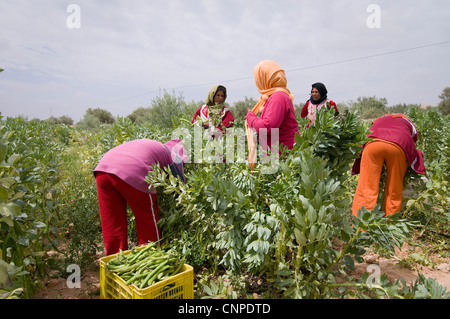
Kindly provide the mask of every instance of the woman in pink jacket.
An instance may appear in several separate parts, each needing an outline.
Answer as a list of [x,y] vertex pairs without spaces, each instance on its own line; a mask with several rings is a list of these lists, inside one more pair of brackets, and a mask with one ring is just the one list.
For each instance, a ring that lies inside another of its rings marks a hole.
[[[225,87],[221,85],[215,85],[209,92],[206,100],[206,104],[197,109],[191,122],[195,123],[199,117],[201,119],[203,128],[211,130],[212,135],[217,136],[222,136],[226,133],[226,129],[233,127],[235,119],[229,108],[225,103],[227,96],[227,91]],[[214,134],[217,130],[218,134]]]
[[308,117],[309,121],[306,128],[309,128],[311,124],[314,124],[316,120],[316,112],[324,107],[329,108],[334,107],[336,117],[339,113],[336,103],[327,97],[328,91],[323,83],[320,82],[312,84],[311,94],[311,98],[304,104],[301,114],[302,118]]
[[381,174],[384,164],[386,168],[386,175],[384,195],[384,200],[382,209],[387,216],[401,211],[404,177],[409,165],[418,174],[425,174],[425,170],[422,152],[416,149],[416,143],[418,139],[418,133],[414,124],[404,115],[400,114],[387,114],[375,120],[370,129],[371,133],[366,136],[372,139],[363,146],[362,156],[355,161],[352,171],[353,174],[359,174],[359,179],[352,206],[352,213],[356,216],[359,209],[363,207],[369,211],[373,209],[377,203]]
[[[299,134],[298,123],[296,119],[293,103],[293,96],[287,87],[287,82],[284,70],[275,62],[270,60],[264,60],[254,67],[254,73],[255,83],[261,95],[258,102],[253,109],[248,111],[246,118],[248,143],[249,143],[249,161],[252,166],[256,161],[256,146],[252,145],[251,130],[255,129],[258,135],[267,134],[267,144],[262,146],[265,150],[267,146],[272,147],[277,143],[280,150],[284,147],[290,150],[293,148],[295,141],[295,134]],[[278,140],[271,138],[277,134]]]
[[94,170],[94,174],[96,179],[103,237],[106,253],[110,255],[128,249],[127,218],[127,203],[135,216],[138,244],[144,244],[150,241],[159,241],[161,237],[160,229],[156,226],[159,219],[157,198],[155,189],[149,189],[149,185],[146,181],[146,177],[154,164],[171,169],[172,173],[184,182],[183,162],[186,158],[181,140],[175,139],[164,144],[153,140],[139,139],[122,144],[108,151],[102,158]]

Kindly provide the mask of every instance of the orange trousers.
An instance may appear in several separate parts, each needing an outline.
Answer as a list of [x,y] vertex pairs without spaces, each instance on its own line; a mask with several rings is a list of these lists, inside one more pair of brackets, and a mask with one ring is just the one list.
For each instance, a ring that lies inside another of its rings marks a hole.
[[377,203],[379,191],[379,186],[383,165],[386,164],[386,175],[383,206],[382,209],[387,216],[401,211],[404,178],[408,165],[406,156],[402,148],[398,144],[380,140],[375,140],[368,143],[364,148],[361,159],[359,179],[353,201],[352,208],[352,214],[356,216],[358,210],[364,206],[367,210],[372,210]]

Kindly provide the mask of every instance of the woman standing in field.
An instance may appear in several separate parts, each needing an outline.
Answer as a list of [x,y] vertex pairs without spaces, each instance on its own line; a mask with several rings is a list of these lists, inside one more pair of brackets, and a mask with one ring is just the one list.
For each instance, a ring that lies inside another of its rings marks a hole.
[[352,206],[352,214],[356,216],[359,209],[363,207],[368,210],[372,210],[377,203],[381,173],[384,164],[386,168],[386,175],[384,195],[384,200],[382,209],[387,216],[401,211],[404,177],[409,165],[417,174],[425,174],[425,170],[422,152],[416,149],[416,143],[418,139],[418,133],[414,124],[405,116],[400,114],[387,114],[375,120],[370,129],[371,133],[366,136],[373,139],[363,146],[362,156],[355,161],[352,172],[354,174],[359,174],[359,178]]
[[202,121],[202,126],[206,129],[211,129],[212,134],[219,131],[219,135],[225,133],[226,129],[232,127],[234,124],[234,117],[228,107],[225,103],[227,96],[227,92],[225,87],[221,85],[215,85],[209,92],[206,100],[206,104],[199,108],[194,115],[192,122],[193,124],[199,117]]
[[316,119],[316,112],[325,106],[330,110],[332,106],[335,111],[335,115],[338,115],[339,113],[335,102],[327,98],[328,91],[323,83],[320,82],[312,84],[311,94],[311,98],[306,103],[303,108],[301,114],[302,118],[308,117],[309,121],[307,128],[312,124],[314,124]]
[[153,140],[141,139],[124,143],[108,151],[102,158],[94,170],[97,186],[100,213],[104,243],[107,256],[128,248],[127,219],[127,203],[130,207],[135,217],[138,245],[161,240],[161,234],[157,223],[159,219],[156,191],[149,189],[149,185],[146,181],[146,177],[154,164],[158,164],[162,168],[170,168],[174,176],[179,176],[184,183],[183,163],[186,159],[181,140],[175,139],[164,144]]
[[[284,70],[275,62],[270,60],[263,60],[254,67],[254,77],[256,86],[261,95],[258,102],[253,109],[248,111],[246,118],[247,136],[249,151],[249,163],[253,166],[256,161],[256,144],[254,141],[253,133],[254,129],[259,135],[263,129],[267,133],[267,144],[261,146],[279,147],[280,151],[284,147],[290,150],[293,148],[295,141],[295,134],[299,134],[298,126],[293,105],[293,101],[294,97],[287,87],[287,81]],[[256,116],[260,114],[259,118]]]

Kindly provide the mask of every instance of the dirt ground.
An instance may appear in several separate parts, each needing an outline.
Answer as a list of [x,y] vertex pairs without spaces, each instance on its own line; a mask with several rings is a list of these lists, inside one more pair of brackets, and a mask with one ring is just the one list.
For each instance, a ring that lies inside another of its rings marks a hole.
[[50,272],[47,279],[43,280],[43,285],[32,298],[35,299],[100,299],[100,270],[99,262],[100,258],[104,257],[105,253],[97,253],[96,265],[94,266],[99,270],[81,270],[81,277],[80,288],[68,288],[67,279],[62,277],[56,278],[54,274]]
[[415,282],[419,273],[423,275],[427,278],[433,278],[442,286],[446,287],[447,291],[450,291],[450,258],[434,257],[428,258],[427,265],[423,265],[414,262],[409,266],[407,261],[410,260],[414,253],[418,254],[420,257],[420,251],[413,250],[406,242],[401,249],[402,250],[396,249],[396,255],[390,258],[385,258],[373,253],[366,253],[364,257],[365,263],[355,264],[356,269],[354,273],[355,276],[361,276],[366,270],[367,272],[370,265],[378,265],[380,269],[380,275],[386,274],[389,280],[392,282],[398,279],[403,278],[406,282],[409,285]]
[[[440,285],[445,286],[450,292],[450,259],[436,257],[432,258],[428,258],[429,264],[425,265],[418,263],[413,263],[411,268],[406,260],[411,259],[411,255],[415,253],[417,249],[412,249],[409,245],[405,243],[401,250],[397,250],[396,256],[389,258],[385,258],[373,253],[369,252],[364,255],[365,262],[356,264],[353,276],[359,276],[368,270],[369,265],[378,265],[380,273],[380,275],[386,274],[391,281],[402,278],[409,284],[413,283],[417,278],[419,272],[427,278],[433,278],[438,281]],[[44,280],[43,286],[35,295],[32,299],[99,299],[100,284],[99,279],[99,271],[82,271],[81,276],[81,288],[69,288],[65,278],[54,278],[49,274],[50,279]],[[100,253],[98,259],[104,256]]]

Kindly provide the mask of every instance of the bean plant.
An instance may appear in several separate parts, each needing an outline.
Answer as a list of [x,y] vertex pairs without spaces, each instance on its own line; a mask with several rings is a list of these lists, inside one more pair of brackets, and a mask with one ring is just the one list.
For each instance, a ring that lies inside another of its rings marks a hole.
[[[296,143],[292,151],[283,153],[275,174],[264,174],[268,163],[258,163],[253,170],[245,163],[195,163],[187,171],[187,183],[183,184],[169,173],[156,167],[148,175],[147,182],[160,189],[162,214],[160,225],[170,246],[176,245],[187,257],[191,263],[211,269],[216,272],[222,267],[237,276],[249,273],[254,273],[269,282],[274,295],[283,298],[321,298],[338,297],[340,290],[350,292],[346,287],[351,286],[356,289],[370,287],[367,283],[356,282],[348,273],[354,268],[354,263],[363,261],[362,256],[368,247],[377,246],[392,254],[408,238],[415,223],[397,216],[387,219],[378,207],[371,212],[360,210],[357,217],[351,215],[351,192],[344,186],[349,184],[351,167],[365,141],[369,126],[350,113],[336,119],[331,112],[318,112],[317,123],[296,137]],[[170,205],[164,206],[168,197]],[[207,140],[205,144],[217,142]],[[386,288],[376,286],[381,291]]]
[[[68,142],[64,129],[60,127],[51,128],[44,122],[33,122],[27,123],[21,118],[14,119],[8,118],[2,124],[0,128],[0,258],[2,262],[10,270],[2,274],[10,283],[8,291],[23,292],[25,297],[30,297],[37,287],[36,276],[42,277],[46,268],[46,253],[52,249],[58,249],[61,222],[60,209],[61,204],[59,200],[62,191],[60,183],[60,163],[59,158]],[[0,281],[0,292],[5,284]]]
[[[409,169],[406,174],[404,199],[401,213],[386,218],[378,205],[371,212],[361,209],[356,217],[351,215],[351,204],[358,177],[351,175],[351,167],[367,138],[370,122],[361,120],[351,112],[335,117],[333,111],[318,111],[315,124],[306,129],[307,121],[299,118],[300,134],[296,136],[294,149],[281,153],[278,161],[259,161],[252,169],[244,159],[229,158],[230,154],[218,151],[220,143],[227,143],[227,138],[190,140],[176,134],[183,132],[194,136],[195,125],[191,124],[189,116],[171,118],[171,125],[162,127],[146,122],[135,123],[128,118],[117,118],[113,125],[100,125],[88,129],[19,118],[0,118],[0,298],[31,298],[50,268],[59,267],[61,276],[67,276],[66,265],[74,263],[86,268],[95,265],[96,254],[103,249],[95,181],[92,171],[104,153],[116,146],[134,139],[147,138],[164,142],[180,136],[189,152],[197,142],[189,163],[185,163],[186,184],[174,177],[170,171],[154,166],[147,176],[148,184],[157,189],[162,235],[161,247],[175,250],[186,258],[186,262],[193,266],[197,275],[197,296],[208,298],[248,298],[255,292],[267,298],[449,298],[449,293],[435,281],[421,275],[409,286],[401,279],[391,283],[383,274],[375,283],[367,272],[359,278],[352,277],[351,272],[367,250],[374,247],[389,256],[415,233],[448,252],[449,208],[448,202],[450,141],[448,116],[443,116],[436,110],[409,109],[406,115],[417,125],[419,133],[418,149],[423,150],[427,175],[422,178]],[[130,241],[134,240],[134,218],[129,213]],[[246,144],[238,141],[231,149],[239,152]],[[242,121],[237,118],[234,129],[244,131]],[[202,160],[197,160],[196,152],[200,153]]]

